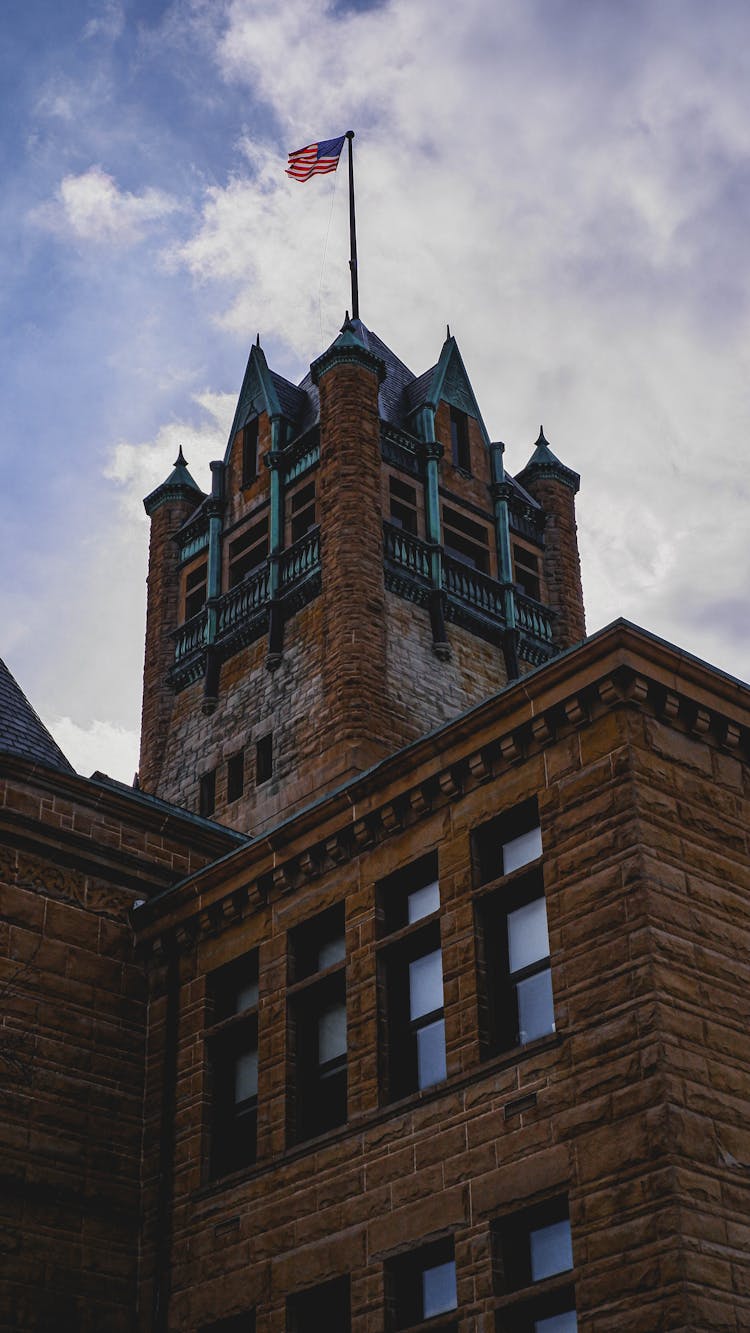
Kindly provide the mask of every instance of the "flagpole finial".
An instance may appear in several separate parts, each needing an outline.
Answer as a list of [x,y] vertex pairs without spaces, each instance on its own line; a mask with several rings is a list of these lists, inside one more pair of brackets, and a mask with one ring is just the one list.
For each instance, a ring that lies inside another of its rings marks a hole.
[[352,130],[348,130],[344,136],[350,140],[352,140],[355,136],[355,132]]

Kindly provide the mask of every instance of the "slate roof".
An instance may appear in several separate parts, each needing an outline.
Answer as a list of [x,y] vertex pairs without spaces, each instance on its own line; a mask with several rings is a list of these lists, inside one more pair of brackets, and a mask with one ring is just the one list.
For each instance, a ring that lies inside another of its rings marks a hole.
[[29,702],[4,662],[0,658],[0,751],[14,755],[71,773],[75,771]]

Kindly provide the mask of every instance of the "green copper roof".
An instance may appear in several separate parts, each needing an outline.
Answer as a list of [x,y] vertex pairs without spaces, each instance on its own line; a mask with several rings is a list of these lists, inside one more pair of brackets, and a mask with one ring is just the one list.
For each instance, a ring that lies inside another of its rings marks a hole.
[[377,373],[381,382],[386,376],[385,362],[370,349],[366,330],[359,320],[351,321],[347,312],[346,318],[339,335],[327,350],[313,362],[310,369],[313,384],[317,384],[321,376],[329,367],[338,363],[352,361],[369,366]]
[[541,477],[548,476],[559,480],[577,492],[580,485],[580,475],[562,463],[550,448],[543,431],[544,427],[540,426],[540,430],[533,453],[526,466],[517,476],[517,480],[524,484],[526,480],[532,480],[534,476]]
[[151,515],[161,504],[172,499],[192,499],[196,505],[204,497],[204,493],[197,484],[188,470],[181,446],[171,473],[166,480],[146,497],[143,501],[147,514]]

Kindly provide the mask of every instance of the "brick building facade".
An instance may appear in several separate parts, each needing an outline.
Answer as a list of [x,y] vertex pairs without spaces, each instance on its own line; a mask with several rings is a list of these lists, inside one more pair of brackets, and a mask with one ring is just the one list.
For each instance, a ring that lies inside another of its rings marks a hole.
[[750,1328],[748,940],[750,929],[747,814],[750,693],[746,687],[621,620],[586,640],[573,508],[578,479],[540,437],[525,471],[511,479],[487,433],[456,345],[449,336],[436,366],[416,377],[360,322],[349,322],[299,387],[282,381],[253,347],[224,461],[213,466],[211,494],[200,492],[180,455],[172,475],[145,501],[152,520],[140,791],[75,775],[9,678],[0,676],[3,764],[0,845],[7,997],[0,1052],[7,1068],[0,1243],[0,1328],[215,1333],[419,1330],[467,1333]]

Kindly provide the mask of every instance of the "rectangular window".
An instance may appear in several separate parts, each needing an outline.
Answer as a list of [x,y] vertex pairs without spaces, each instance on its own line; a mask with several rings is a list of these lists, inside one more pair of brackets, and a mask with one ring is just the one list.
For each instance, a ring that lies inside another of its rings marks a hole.
[[186,572],[185,579],[184,621],[189,620],[203,609],[206,601],[207,591],[207,578],[208,562],[205,560]]
[[229,542],[229,565],[228,569],[229,587],[233,588],[263,563],[268,555],[268,518],[266,514],[261,520],[247,528],[235,539]]
[[[506,1298],[496,1315],[496,1333],[576,1333],[575,1290],[569,1276],[573,1266],[572,1241],[567,1198],[559,1197],[513,1214],[495,1223],[493,1230],[496,1292]],[[541,1291],[535,1292],[536,1284],[543,1284]]]
[[242,487],[246,488],[253,484],[257,478],[258,468],[259,420],[256,418],[244,427],[242,434]]
[[287,1299],[287,1333],[350,1333],[351,1324],[350,1311],[350,1290],[349,1277],[345,1276],[319,1285],[296,1294]]
[[208,818],[213,815],[215,808],[216,782],[216,771],[212,770],[201,775],[199,783],[199,812],[201,816]]
[[493,891],[480,897],[477,904],[478,946],[485,1053],[490,1054],[528,1043],[555,1030],[546,905],[541,867],[536,865],[542,850],[536,802],[530,801],[486,824],[474,833],[475,861],[482,881],[503,880]]
[[379,911],[386,938],[379,947],[379,969],[384,1002],[381,1029],[383,1054],[383,1088],[386,1100],[391,1101],[442,1082],[447,1077],[443,998],[443,979],[439,913],[440,900],[436,856],[432,853],[379,885]]
[[516,543],[512,547],[515,576],[515,581],[528,596],[538,601],[542,601],[541,592],[540,557]]
[[443,543],[446,552],[462,562],[487,574],[490,568],[489,553],[489,537],[488,528],[449,506],[443,505]]
[[207,1036],[212,1088],[211,1111],[211,1175],[221,1176],[251,1164],[256,1158],[258,1078],[258,954],[254,952],[218,970],[210,976],[208,985],[209,1017]]
[[315,526],[317,521],[316,506],[316,486],[314,480],[292,493],[290,503],[291,525],[290,532],[292,544],[300,540]]
[[233,802],[242,796],[244,788],[244,751],[241,750],[227,760],[227,802]]
[[344,905],[340,904],[294,930],[290,938],[290,1045],[294,1054],[292,1135],[295,1141],[302,1141],[327,1131],[345,1122],[347,1117],[347,1036]]
[[417,492],[415,487],[408,484],[393,476],[389,477],[390,507],[390,521],[395,526],[416,535],[418,531],[417,506]]
[[[386,1265],[386,1293],[389,1328],[399,1330],[409,1329],[457,1309],[457,1291],[453,1241],[450,1237],[393,1259]],[[447,1329],[455,1326],[451,1324],[430,1325],[431,1328]]]
[[467,473],[471,474],[471,464],[468,421],[467,414],[454,407],[450,407],[450,420],[452,461],[454,466]]
[[270,780],[273,774],[273,733],[269,732],[256,743],[256,785],[260,785]]

